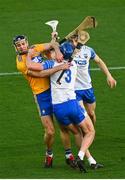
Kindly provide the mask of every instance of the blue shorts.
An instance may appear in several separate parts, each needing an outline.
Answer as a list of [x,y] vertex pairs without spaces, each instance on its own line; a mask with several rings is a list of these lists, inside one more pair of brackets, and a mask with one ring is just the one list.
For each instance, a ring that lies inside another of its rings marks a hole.
[[92,88],[85,90],[77,90],[75,91],[76,95],[76,99],[79,101],[81,101],[81,100],[86,103],[91,104],[95,102],[96,100],[94,93],[94,89]]
[[37,105],[40,115],[41,116],[52,115],[53,114],[52,105],[51,94],[50,90],[51,89],[47,90],[39,94],[35,95],[35,98]]
[[78,124],[84,120],[87,114],[85,110],[80,106],[77,100],[69,100],[69,101],[62,103],[54,105],[53,106],[54,114],[56,118],[59,123],[66,126],[72,123],[73,124]]

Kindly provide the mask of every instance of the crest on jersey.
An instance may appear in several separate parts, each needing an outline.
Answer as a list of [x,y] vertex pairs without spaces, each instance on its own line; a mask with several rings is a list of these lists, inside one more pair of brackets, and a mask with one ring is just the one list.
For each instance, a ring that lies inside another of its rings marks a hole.
[[42,112],[43,116],[45,114],[45,110],[43,108]]
[[85,53],[84,56],[87,60],[88,56],[87,53],[86,55]]

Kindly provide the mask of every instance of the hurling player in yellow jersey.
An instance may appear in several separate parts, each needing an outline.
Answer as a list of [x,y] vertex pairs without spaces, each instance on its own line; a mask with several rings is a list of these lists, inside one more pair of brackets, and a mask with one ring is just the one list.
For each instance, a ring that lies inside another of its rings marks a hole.
[[[49,77],[44,77],[46,76],[51,75],[51,74],[60,70],[67,69],[70,67],[69,63],[62,64],[56,67],[52,67],[54,63],[53,60],[48,60],[44,61],[43,55],[44,51],[48,50],[51,48],[55,49],[56,54],[56,58],[59,62],[63,60],[63,56],[59,49],[57,44],[52,42],[50,43],[40,44],[36,44],[31,47],[34,51],[35,52],[32,59],[32,63],[27,63],[27,58],[29,47],[28,41],[26,36],[22,35],[18,35],[13,38],[13,42],[17,55],[16,59],[17,69],[22,72],[22,73],[28,81],[34,95],[37,106],[38,107],[42,123],[44,127],[45,131],[44,137],[44,141],[46,145],[46,150],[45,167],[52,167],[52,163],[53,157],[52,147],[54,139],[54,135],[55,131],[53,122],[52,113],[53,115],[52,108],[51,97],[50,90],[50,86]],[[33,77],[28,74],[28,68],[32,70],[32,66],[37,66],[36,62],[40,62],[42,64],[41,65],[38,70],[43,70],[43,77],[39,78]]]

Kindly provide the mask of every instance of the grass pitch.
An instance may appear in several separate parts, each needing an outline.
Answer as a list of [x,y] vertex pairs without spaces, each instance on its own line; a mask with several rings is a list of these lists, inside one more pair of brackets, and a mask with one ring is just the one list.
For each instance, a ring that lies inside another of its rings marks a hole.
[[[111,71],[117,82],[117,87],[111,90],[107,85],[105,77],[101,71],[91,71],[97,102],[97,107],[96,112],[97,116],[96,131],[96,138],[90,150],[98,161],[103,163],[105,167],[102,169],[95,171],[88,169],[88,174],[82,174],[69,168],[65,163],[64,158],[64,150],[59,137],[59,132],[57,124],[55,123],[57,129],[56,134],[55,143],[53,148],[54,152],[54,167],[51,169],[44,169],[41,165],[41,163],[44,159],[44,154],[45,152],[43,140],[43,130],[32,95],[31,91],[27,83],[21,75],[9,76],[0,76],[0,178],[52,178],[75,179],[108,178],[125,178],[125,173],[124,169],[125,165],[125,145],[124,141],[125,137],[125,110],[124,112],[125,102],[124,90],[125,84],[125,74],[124,70],[115,70]],[[109,67],[115,67],[124,66],[125,52],[124,54],[125,25],[125,0],[106,0],[91,0],[85,1],[81,0],[77,1],[65,0],[61,1],[53,0],[31,0],[23,1],[11,0],[0,1],[0,10],[1,14],[0,19],[0,45],[1,49],[0,68],[0,73],[17,71],[15,64],[15,53],[12,44],[12,36],[19,34],[23,34],[27,35],[31,44],[42,42],[48,42],[50,38],[51,29],[43,23],[49,20],[55,19],[59,20],[59,27],[58,25],[59,36],[62,38],[80,23],[84,17],[91,15],[95,16],[99,23],[98,27],[94,30],[89,30],[91,38],[88,45],[94,48],[96,51]],[[77,150],[75,147],[73,136],[71,136],[72,140],[72,148],[75,155],[77,154]]]

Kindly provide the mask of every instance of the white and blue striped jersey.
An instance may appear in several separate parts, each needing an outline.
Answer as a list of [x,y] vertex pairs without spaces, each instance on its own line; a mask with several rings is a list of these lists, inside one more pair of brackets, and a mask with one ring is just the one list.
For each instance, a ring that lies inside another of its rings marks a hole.
[[[76,81],[77,67],[75,62],[73,60],[72,63],[72,67],[71,65],[70,69],[66,70],[63,76],[62,75],[61,84],[57,84],[56,82],[62,71],[57,72],[52,75],[51,76],[51,92],[52,100],[52,104],[58,104],[71,100],[76,99],[76,95],[74,91],[75,81]],[[55,66],[59,65],[60,63],[55,62],[55,63],[54,67]]]
[[95,51],[91,48],[87,46],[83,45],[79,51],[75,54],[73,60],[76,62],[77,66],[77,76],[75,86],[75,90],[81,90],[88,89],[92,87],[91,79],[89,69],[89,63],[90,59],[94,59],[96,55]]

